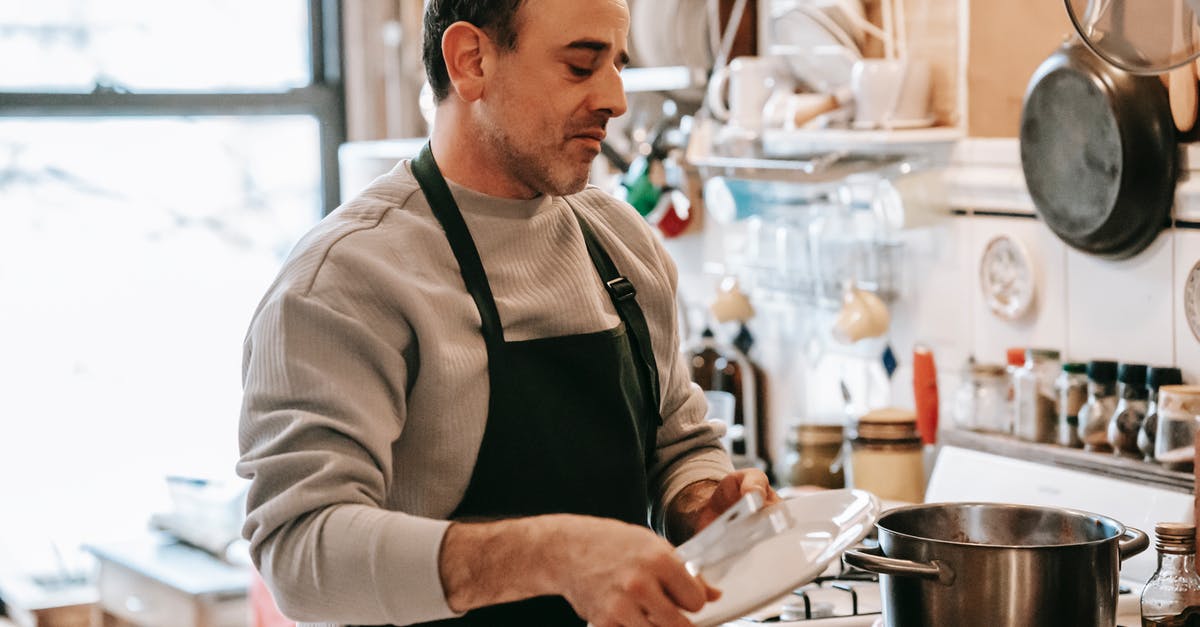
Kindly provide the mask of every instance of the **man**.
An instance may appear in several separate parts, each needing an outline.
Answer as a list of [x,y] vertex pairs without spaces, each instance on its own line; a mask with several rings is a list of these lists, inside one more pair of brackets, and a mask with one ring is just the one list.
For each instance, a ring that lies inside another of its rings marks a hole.
[[633,209],[585,185],[608,120],[626,110],[619,72],[627,61],[628,8],[623,0],[429,0],[426,11],[426,66],[439,103],[430,144],[413,162],[403,162],[329,217],[300,242],[256,312],[245,345],[240,474],[252,480],[245,531],[256,562],[285,614],[304,621],[362,624],[582,625],[687,626],[683,611],[695,611],[717,595],[681,565],[670,543],[648,529],[648,517],[674,541],[682,541],[750,490],[777,500],[761,472],[734,472],[705,414],[704,400],[679,359],[672,262]]

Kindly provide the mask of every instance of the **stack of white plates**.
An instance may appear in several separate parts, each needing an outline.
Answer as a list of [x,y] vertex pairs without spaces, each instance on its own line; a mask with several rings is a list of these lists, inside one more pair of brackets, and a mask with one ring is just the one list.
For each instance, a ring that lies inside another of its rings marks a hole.
[[629,0],[632,22],[630,41],[631,53],[635,64],[642,67],[687,66],[708,70],[712,67],[714,56],[709,40],[707,0]]
[[851,72],[855,63],[862,58],[861,47],[865,34],[859,25],[863,19],[864,12],[861,0],[774,0],[767,24],[767,53],[785,58],[796,79],[818,92],[835,93],[849,86]]

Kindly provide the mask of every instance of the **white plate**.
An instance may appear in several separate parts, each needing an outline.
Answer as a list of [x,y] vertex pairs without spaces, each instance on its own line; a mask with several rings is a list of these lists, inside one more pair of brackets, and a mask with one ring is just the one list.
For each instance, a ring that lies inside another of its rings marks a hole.
[[834,93],[838,89],[849,85],[852,70],[855,62],[861,59],[861,52],[851,37],[842,30],[826,15],[819,10],[803,3],[794,3],[789,7],[783,8],[772,14],[771,27],[772,32],[770,52],[784,57],[796,78],[822,93]]
[[862,490],[833,490],[800,495],[762,510],[753,516],[767,516],[776,508],[786,508],[795,523],[790,529],[768,538],[735,556],[701,570],[701,574],[708,583],[723,592],[719,599],[706,605],[698,612],[686,615],[698,627],[712,627],[751,613],[819,576],[833,560],[867,536],[879,515],[881,502],[873,495]]

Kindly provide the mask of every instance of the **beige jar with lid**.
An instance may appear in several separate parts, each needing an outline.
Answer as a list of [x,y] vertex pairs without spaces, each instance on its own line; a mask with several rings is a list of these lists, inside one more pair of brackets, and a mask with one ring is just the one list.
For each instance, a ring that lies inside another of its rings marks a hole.
[[1188,471],[1193,468],[1194,442],[1198,425],[1197,420],[1200,415],[1200,386],[1188,385],[1167,385],[1159,388],[1157,405],[1158,419],[1155,437],[1154,457],[1156,461],[1171,470]]
[[859,418],[850,435],[849,442],[851,462],[849,483],[855,488],[872,492],[881,499],[917,503],[923,502],[925,483],[922,440],[917,429],[915,412],[907,409],[885,408],[871,411]]

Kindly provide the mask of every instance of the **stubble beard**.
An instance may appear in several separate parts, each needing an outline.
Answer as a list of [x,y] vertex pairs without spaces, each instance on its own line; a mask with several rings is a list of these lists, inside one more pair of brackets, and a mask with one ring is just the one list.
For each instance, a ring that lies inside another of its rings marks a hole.
[[502,125],[488,124],[482,129],[483,139],[500,162],[495,166],[505,169],[509,175],[523,185],[540,193],[552,196],[566,196],[580,192],[585,188],[589,179],[589,172],[585,167],[577,170],[568,167],[565,145],[534,147],[534,141],[523,141]]

